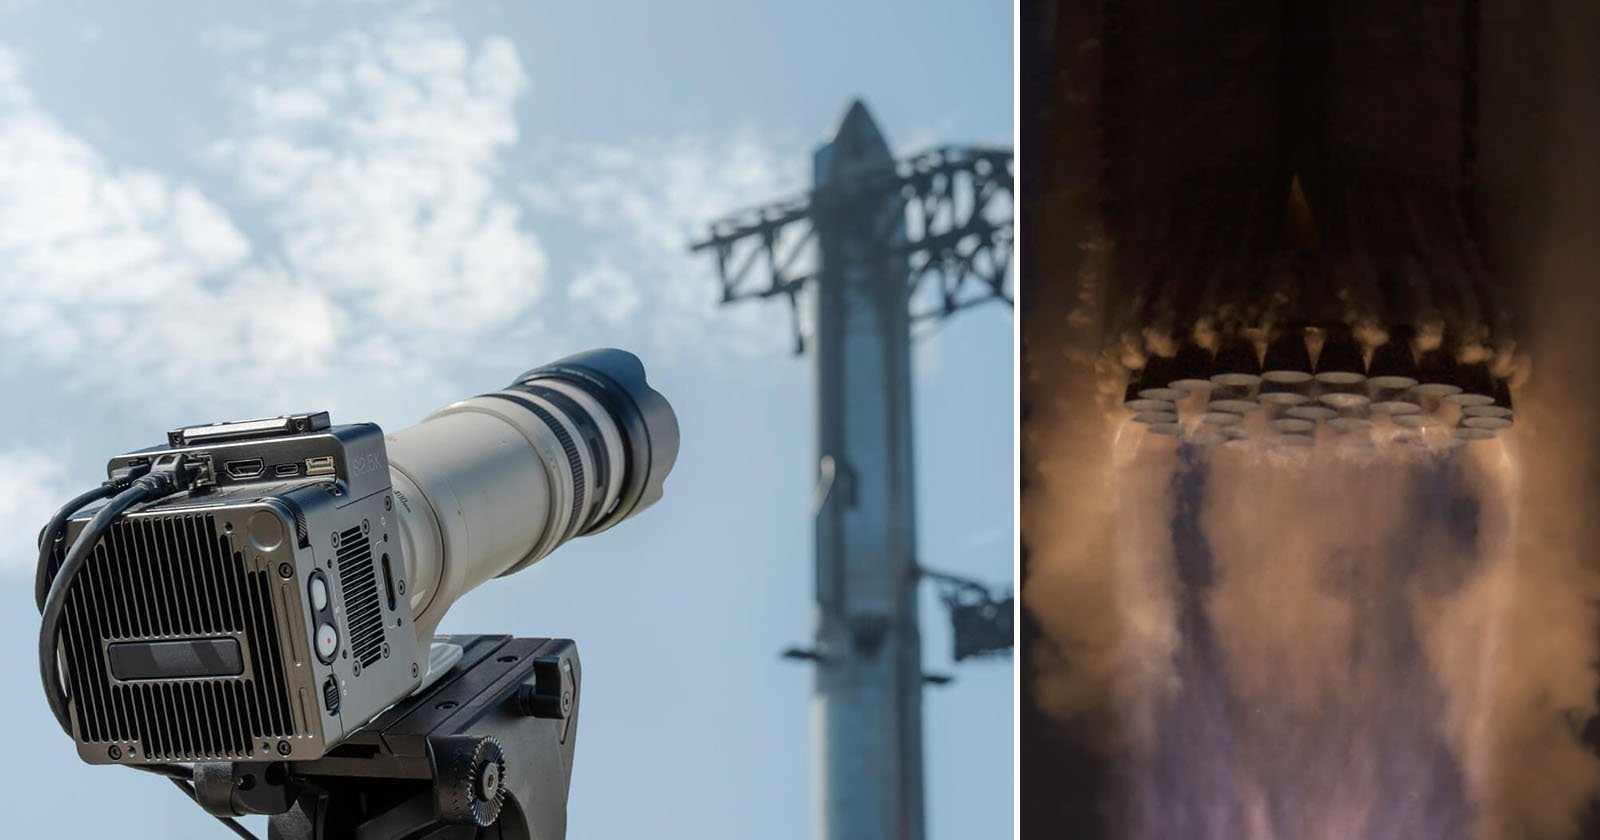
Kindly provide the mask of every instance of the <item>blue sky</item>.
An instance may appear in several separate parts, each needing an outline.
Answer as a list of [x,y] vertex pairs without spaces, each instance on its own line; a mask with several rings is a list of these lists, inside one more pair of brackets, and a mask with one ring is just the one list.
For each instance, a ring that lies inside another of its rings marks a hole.
[[[402,428],[450,400],[496,388],[527,367],[588,346],[634,349],[679,413],[684,445],[662,502],[643,516],[463,598],[440,629],[575,637],[587,679],[569,821],[572,837],[808,838],[813,830],[809,670],[777,660],[777,651],[810,638],[811,379],[807,360],[791,356],[788,314],[777,304],[718,309],[710,261],[688,256],[685,245],[711,217],[804,189],[811,151],[853,96],[864,97],[900,153],[942,142],[1013,143],[1011,3],[744,3],[208,4],[0,2],[0,394],[0,535],[0,638],[16,676],[0,703],[28,769],[0,791],[10,834],[78,833],[99,822],[128,837],[218,837],[217,827],[158,779],[81,764],[49,718],[31,673],[36,620],[28,589],[33,535],[56,502],[99,479],[105,459],[185,423],[325,408],[336,418]],[[918,538],[924,564],[1000,582],[1012,573],[1012,319],[996,306],[967,313],[920,341],[916,353]],[[944,612],[930,590],[922,600],[927,668],[958,677],[925,697],[929,837],[1006,835],[1012,812],[1012,660],[952,666]]]

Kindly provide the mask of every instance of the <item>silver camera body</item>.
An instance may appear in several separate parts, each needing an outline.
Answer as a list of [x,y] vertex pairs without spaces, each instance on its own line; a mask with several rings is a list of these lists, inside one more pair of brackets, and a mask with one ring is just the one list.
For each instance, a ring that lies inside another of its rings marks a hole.
[[[406,589],[407,568],[383,432],[371,423],[331,427],[325,413],[179,429],[169,434],[168,445],[119,455],[108,464],[108,473],[178,450],[204,465],[193,489],[132,512],[115,521],[73,584],[63,614],[63,659],[79,756],[93,764],[316,759],[421,683],[429,655],[419,642]],[[57,565],[95,512],[91,507],[72,518],[56,559]]]
[[[647,383],[641,361],[623,350],[603,349],[580,353],[525,372],[503,389],[448,405],[413,426],[387,436],[371,423],[332,427],[325,412],[190,427],[169,432],[167,445],[119,455],[108,463],[109,488],[136,474],[111,500],[51,521],[41,539],[41,674],[54,711],[72,732],[84,761],[101,764],[317,760],[426,680],[433,632],[456,599],[485,581],[526,568],[574,537],[602,532],[659,500],[679,447],[677,420],[668,402]],[[182,479],[132,486],[167,468],[179,468]],[[92,522],[98,540],[84,552],[72,548]]]

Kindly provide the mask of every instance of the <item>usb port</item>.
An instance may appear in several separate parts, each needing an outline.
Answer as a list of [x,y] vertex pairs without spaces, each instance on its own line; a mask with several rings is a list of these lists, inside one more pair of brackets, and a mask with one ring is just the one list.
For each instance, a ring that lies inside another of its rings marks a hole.
[[264,470],[263,461],[257,458],[226,461],[224,469],[227,475],[231,478],[237,480],[242,480],[254,478],[260,476]]
[[294,477],[299,475],[300,465],[292,463],[280,464],[274,467],[274,474],[278,477]]
[[335,472],[335,463],[332,455],[305,459],[306,476],[315,476],[330,475]]

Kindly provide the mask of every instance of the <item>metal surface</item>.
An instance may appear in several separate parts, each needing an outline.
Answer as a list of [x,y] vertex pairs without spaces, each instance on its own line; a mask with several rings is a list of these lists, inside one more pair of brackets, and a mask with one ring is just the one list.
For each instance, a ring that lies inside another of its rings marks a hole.
[[850,109],[830,142],[816,153],[815,176],[819,188],[832,188],[832,199],[817,207],[813,217],[823,261],[816,285],[816,373],[819,482],[815,529],[818,666],[815,711],[819,723],[823,820],[828,838],[920,838],[923,834],[921,727],[921,653],[917,622],[911,422],[910,320],[904,298],[907,274],[902,264],[882,255],[884,243],[903,243],[906,229],[890,222],[902,213],[896,201],[871,192],[852,195],[849,177],[892,168],[888,147],[860,103]]
[[[1006,149],[944,148],[896,162],[864,104],[854,102],[814,160],[815,188],[809,196],[735,215],[712,225],[710,238],[694,247],[715,253],[726,302],[784,296],[795,308],[796,351],[813,350],[816,389],[817,469],[814,518],[816,627],[813,649],[787,653],[786,657],[816,664],[815,715],[818,744],[818,834],[831,840],[920,840],[924,834],[921,692],[924,681],[918,625],[911,413],[911,337],[915,320],[938,320],[987,301],[1010,303],[1012,161]],[[802,314],[810,314],[814,330],[808,341]]]
[[[393,512],[381,431],[369,423],[317,429],[308,424],[307,431],[207,439],[183,450],[219,463],[247,458],[273,465],[327,456],[341,472],[329,478],[231,480],[222,472],[208,492],[183,494],[135,511],[114,523],[71,586],[64,616],[63,646],[78,755],[89,764],[316,758],[418,684],[420,656],[409,600],[385,598],[384,568],[397,589],[405,585],[405,562]],[[96,507],[75,514],[57,551],[58,559],[78,539]],[[107,472],[163,450],[158,447],[112,458]],[[315,634],[326,626],[334,639],[327,656],[316,655]],[[326,595],[320,607],[313,603],[313,580]]]
[[393,706],[322,759],[302,762],[219,762],[195,766],[196,800],[219,817],[268,814],[272,840],[443,840],[447,839],[560,840],[566,835],[566,808],[575,749],[581,675],[576,647],[570,640],[512,638],[505,636],[449,636],[438,640],[465,652],[459,662],[436,683]]

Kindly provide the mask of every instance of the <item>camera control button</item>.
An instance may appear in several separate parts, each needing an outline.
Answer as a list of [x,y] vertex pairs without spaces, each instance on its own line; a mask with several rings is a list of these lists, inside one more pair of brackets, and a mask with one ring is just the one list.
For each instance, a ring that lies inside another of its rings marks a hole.
[[320,659],[331,660],[337,649],[339,640],[337,630],[330,623],[323,623],[317,629],[315,640],[317,654]]

